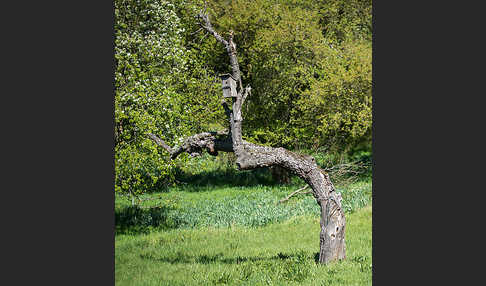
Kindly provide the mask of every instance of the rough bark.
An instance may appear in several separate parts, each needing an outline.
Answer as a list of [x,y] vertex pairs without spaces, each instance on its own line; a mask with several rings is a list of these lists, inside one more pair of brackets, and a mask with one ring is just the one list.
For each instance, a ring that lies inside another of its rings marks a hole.
[[239,170],[246,170],[265,167],[278,166],[300,177],[309,185],[313,196],[321,208],[319,262],[324,264],[334,260],[345,258],[345,218],[341,203],[341,195],[336,192],[328,174],[317,165],[313,157],[292,152],[283,148],[277,148],[261,146],[247,142],[242,139],[242,123],[243,119],[241,113],[243,104],[251,90],[250,86],[243,88],[236,52],[236,45],[233,41],[233,32],[228,33],[230,39],[226,40],[215,31],[210,23],[208,15],[201,13],[198,18],[202,20],[201,26],[215,37],[226,48],[232,69],[232,76],[239,84],[239,90],[236,98],[232,98],[232,109],[229,108],[227,103],[223,101],[223,107],[228,117],[230,130],[226,132],[206,132],[194,135],[186,139],[181,146],[172,148],[155,135],[149,134],[155,143],[167,150],[173,160],[184,151],[194,156],[198,155],[205,150],[210,154],[216,156],[219,151],[228,152],[234,152],[237,158],[236,163]]

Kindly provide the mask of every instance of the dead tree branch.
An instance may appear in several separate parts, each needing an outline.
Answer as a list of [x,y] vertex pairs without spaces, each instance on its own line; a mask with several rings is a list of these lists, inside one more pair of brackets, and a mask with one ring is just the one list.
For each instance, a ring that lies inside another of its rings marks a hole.
[[241,104],[243,105],[247,97],[247,96],[251,95],[251,88],[252,87],[248,86],[244,89],[244,92],[242,96],[242,102]]
[[302,187],[288,195],[287,197],[279,201],[279,203],[287,202],[290,198],[298,194],[307,194],[312,193],[311,191],[303,192],[303,193],[301,192],[309,187],[309,185],[304,185],[306,186]]
[[[274,166],[279,166],[300,177],[306,182],[311,189],[312,194],[321,209],[321,224],[319,261],[322,263],[345,258],[345,217],[341,205],[341,195],[336,191],[330,179],[329,174],[319,167],[312,156],[299,154],[285,149],[262,146],[247,142],[242,139],[242,105],[251,92],[251,87],[243,88],[236,50],[236,45],[233,40],[234,35],[231,30],[227,41],[213,29],[207,13],[202,12],[198,14],[201,26],[225,47],[231,64],[232,76],[239,84],[239,90],[232,99],[232,107],[231,111],[226,101],[222,103],[228,118],[230,131],[222,135],[215,132],[205,132],[186,138],[181,146],[172,148],[161,139],[150,133],[149,137],[158,145],[168,151],[173,160],[182,152],[186,152],[194,156],[200,155],[205,149],[209,154],[216,156],[218,151],[233,152],[236,156],[236,164],[239,170],[246,170]],[[302,188],[293,193],[301,192]]]
[[181,146],[172,148],[165,143],[162,139],[153,134],[148,134],[149,137],[158,145],[162,147],[169,152],[171,159],[175,159],[180,154],[184,152],[189,153],[192,157],[199,156],[205,149],[210,155],[217,156],[219,151],[226,152],[233,152],[232,147],[231,141],[229,137],[227,137],[227,133],[219,132],[204,132],[189,137],[185,139]]
[[223,44],[227,52],[230,59],[230,63],[232,68],[232,75],[235,80],[239,82],[240,92],[242,89],[242,82],[240,74],[241,74],[238,63],[236,49],[236,45],[233,40],[234,35],[233,31],[229,31],[229,41],[226,40],[214,30],[210,21],[208,14],[204,12],[200,12],[197,17],[201,20],[200,25],[206,30],[214,36],[216,40]]
[[341,185],[346,185],[355,182],[358,178],[361,173],[365,172],[368,167],[368,165],[362,162],[357,161],[355,162],[350,162],[334,164],[334,166],[322,168],[327,172],[328,172],[333,179],[333,181],[337,182]]

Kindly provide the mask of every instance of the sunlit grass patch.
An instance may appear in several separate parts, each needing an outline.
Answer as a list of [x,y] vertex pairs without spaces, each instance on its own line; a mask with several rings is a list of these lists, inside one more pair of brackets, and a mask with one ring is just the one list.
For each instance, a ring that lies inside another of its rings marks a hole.
[[317,265],[315,261],[319,246],[319,219],[309,215],[298,217],[282,222],[255,228],[236,226],[229,228],[204,227],[196,229],[176,229],[144,235],[117,235],[115,245],[115,276],[117,285],[214,285],[218,284],[237,285],[371,285],[372,246],[371,223],[372,207],[367,206],[347,216],[347,230],[346,234],[347,256],[346,260],[323,266]]

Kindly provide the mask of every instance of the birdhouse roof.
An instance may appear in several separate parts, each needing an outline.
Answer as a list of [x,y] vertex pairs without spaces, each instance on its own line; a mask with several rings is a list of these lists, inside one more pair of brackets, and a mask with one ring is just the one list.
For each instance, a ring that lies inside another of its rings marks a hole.
[[227,73],[223,74],[220,74],[220,76],[219,74],[220,78],[225,79],[229,77],[230,77],[234,80],[236,81],[236,80],[231,74]]

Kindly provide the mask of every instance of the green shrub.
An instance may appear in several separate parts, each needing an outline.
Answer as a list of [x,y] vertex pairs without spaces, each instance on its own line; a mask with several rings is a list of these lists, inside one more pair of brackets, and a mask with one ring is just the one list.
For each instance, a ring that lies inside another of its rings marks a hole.
[[[335,0],[331,1],[285,1],[259,0],[254,1],[236,0],[229,3],[218,1],[210,1],[213,23],[217,30],[223,32],[233,29],[243,80],[252,87],[252,95],[247,102],[249,112],[245,116],[244,136],[250,141],[277,147],[296,148],[317,148],[321,146],[333,146],[341,150],[357,144],[362,141],[371,142],[372,103],[371,90],[371,43],[372,35],[371,1],[352,0],[348,1]],[[214,71],[227,66],[227,58],[217,42],[210,39],[212,51],[215,55],[210,62]]]
[[[179,144],[184,137],[208,127],[208,123],[217,124],[223,116],[219,101],[219,88],[217,79],[204,68],[195,51],[187,48],[185,33],[188,23],[181,20],[180,10],[190,9],[194,4],[178,1],[156,0],[139,0],[135,1],[115,0],[115,7],[115,145],[115,191],[122,194],[137,195],[156,190],[174,181],[175,163],[169,159],[165,150],[161,150],[147,137],[147,133],[155,133],[171,145]],[[181,156],[177,161],[184,161],[188,156]],[[204,112],[200,112],[201,106],[205,106]]]
[[[350,158],[369,162],[370,154],[352,154],[356,150],[370,151],[372,114],[371,77],[371,1],[363,1],[257,0],[249,2],[245,0],[228,1],[210,0],[208,9],[215,29],[224,36],[233,29],[243,81],[252,86],[252,94],[245,103],[243,136],[245,140],[261,144],[296,149],[316,150],[330,146],[342,153],[354,150],[348,154]],[[267,171],[261,170],[236,175],[232,155],[220,154],[221,159],[196,161],[183,154],[175,162],[168,159],[167,154],[146,137],[147,133],[155,133],[172,146],[181,143],[183,138],[198,132],[220,130],[228,127],[221,104],[221,84],[217,75],[230,70],[226,52],[214,38],[202,32],[194,16],[202,8],[203,1],[155,0],[115,0],[115,129],[115,189],[117,193],[138,196],[146,192],[160,191],[177,181],[177,175],[185,182],[196,181],[198,185],[221,181],[252,185],[272,183]],[[195,169],[201,175],[189,178]],[[368,147],[358,148],[362,143]]]

